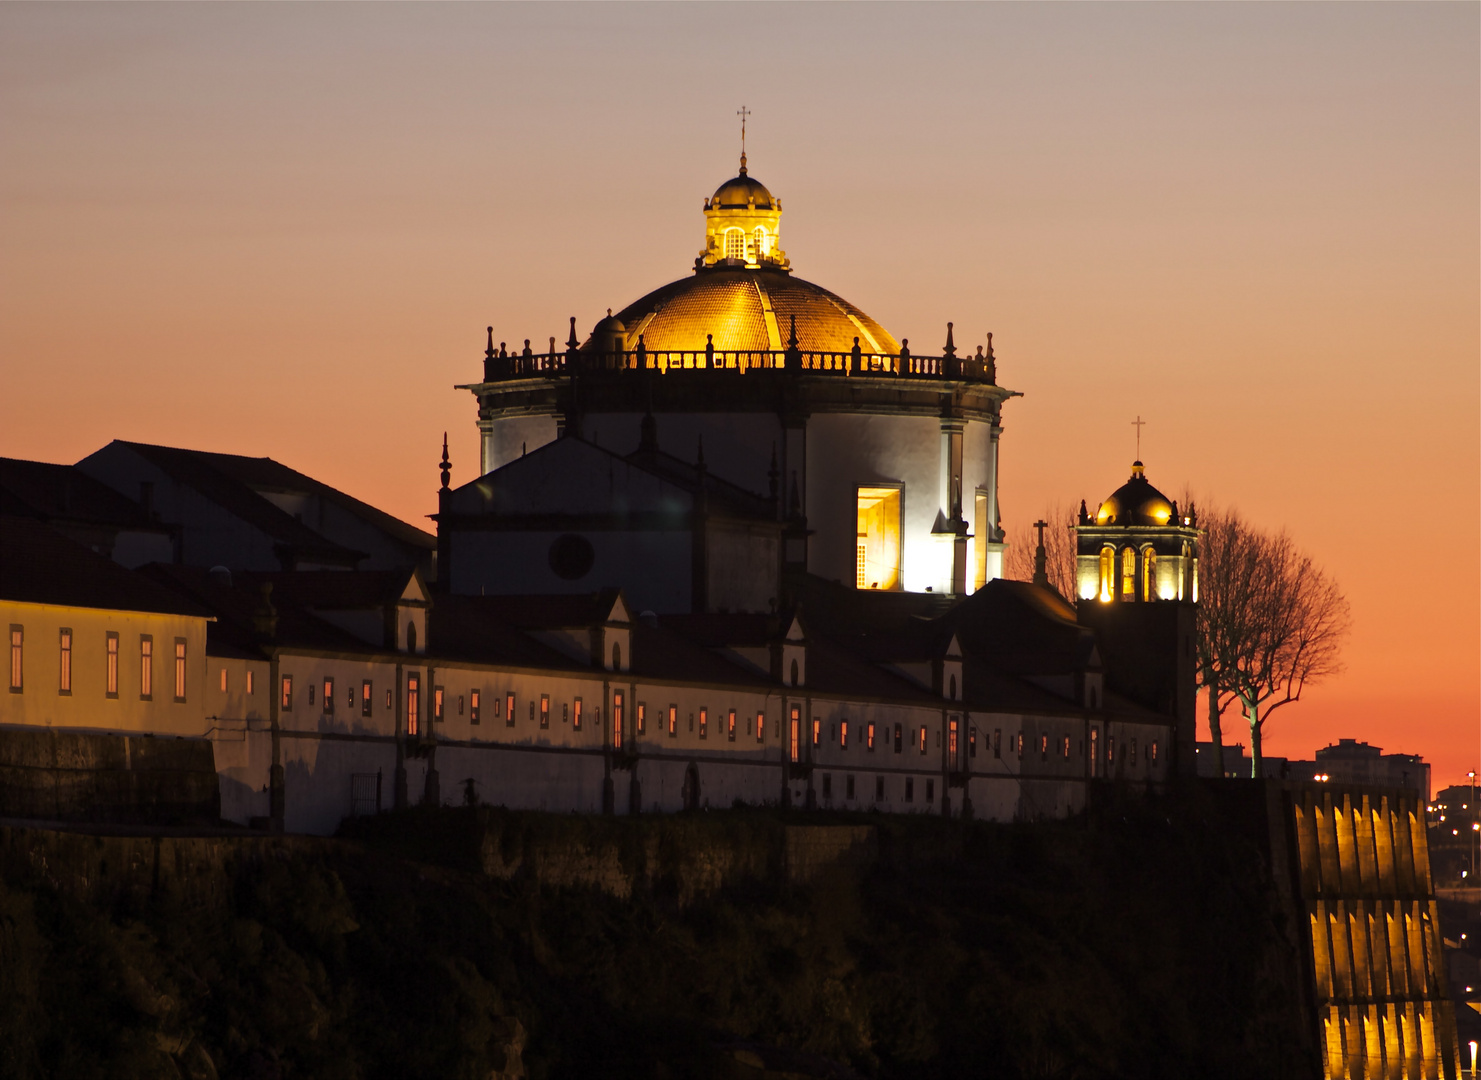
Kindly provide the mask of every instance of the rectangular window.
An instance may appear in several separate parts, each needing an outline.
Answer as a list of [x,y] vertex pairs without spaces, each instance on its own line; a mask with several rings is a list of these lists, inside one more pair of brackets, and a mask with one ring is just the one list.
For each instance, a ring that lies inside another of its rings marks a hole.
[[671,704],[668,709],[668,714],[667,725],[668,735],[672,738],[677,738],[677,709],[676,705]]
[[846,777],[846,799],[851,800],[855,798],[855,777],[851,774]]
[[22,625],[12,624],[10,628],[10,669],[9,688],[12,693],[19,693],[23,691],[23,648],[24,634]]
[[1137,756],[1137,739],[1134,737],[1130,739],[1129,748],[1129,761],[1134,764]]
[[866,730],[866,745],[867,751],[872,752],[875,748],[876,730],[876,726],[874,722],[868,722]]
[[347,688],[347,707],[351,710],[353,710],[355,703],[355,692],[352,682]]
[[857,554],[856,583],[859,588],[870,590],[894,590],[900,587],[900,533],[901,489],[892,487],[859,487],[857,491]]
[[707,707],[702,707],[699,712],[699,736],[702,740],[707,738]]
[[894,752],[898,754],[903,752],[903,729],[901,724],[898,723],[894,725],[893,736]]
[[948,752],[949,760],[953,765],[956,763],[958,748],[958,727],[959,723],[958,719],[953,717],[949,720],[948,731]]
[[541,729],[548,729],[550,725],[550,700],[548,695],[541,695],[540,701],[539,718],[539,725]]
[[914,782],[913,778],[907,777],[905,780],[905,787],[904,802],[913,802]]
[[758,712],[756,719],[756,741],[761,744],[764,740],[764,735],[765,725],[763,712]]
[[848,746],[848,735],[849,725],[847,720],[843,719],[840,723],[840,748],[846,750]]
[[220,669],[220,690],[223,694],[228,692],[228,670],[224,667]]
[[1070,755],[1070,739],[1068,735],[1063,738],[1063,745],[1062,756],[1064,760],[1068,760]]
[[736,710],[732,709],[728,711],[727,724],[727,733],[728,741],[734,742],[736,740],[737,726],[737,717]]
[[613,694],[612,717],[612,733],[614,749],[621,749],[623,742],[624,696],[622,692],[618,691]]
[[459,695],[458,700],[458,706],[457,713],[460,717],[464,715],[465,705],[465,699],[464,695]]
[[393,707],[393,689],[387,688],[385,695],[385,707],[389,712]]
[[281,682],[281,711],[291,711],[292,707],[292,675],[283,675]]
[[475,725],[479,725],[481,721],[480,713],[481,693],[480,689],[474,689],[470,691],[469,700],[469,710],[470,724]]
[[885,781],[883,776],[877,776],[875,788],[875,801],[883,801],[885,796]]
[[831,774],[824,774],[822,788],[823,798],[830,801],[832,796],[831,785]]
[[72,631],[68,628],[62,628],[59,633],[59,694],[70,695],[72,687]]
[[512,692],[506,693],[505,712],[505,722],[507,727],[514,727],[516,718],[516,695]]
[[185,640],[177,638],[175,642],[174,653],[174,677],[175,689],[174,698],[175,702],[184,702],[186,698],[186,650],[187,644]]
[[812,720],[812,746],[816,748],[820,746],[821,742],[821,721],[819,717]]
[[311,681],[307,687],[307,700],[309,705],[312,706],[315,702],[316,687]]
[[1047,734],[1041,734],[1040,742],[1041,742],[1040,750],[1041,756],[1041,761],[1047,761],[1048,745],[1048,738]]
[[408,735],[414,737],[419,734],[420,706],[420,691],[419,675],[412,674],[407,676],[406,718],[406,730]]
[[433,716],[434,722],[443,722],[445,719],[445,689],[441,686],[434,686],[433,697]]
[[334,679],[326,677],[323,681],[323,700],[322,709],[324,714],[329,715],[333,715],[334,711]]
[[1158,743],[1154,740],[1151,744],[1151,761],[1155,764],[1157,760],[1158,752]]
[[572,722],[573,730],[581,730],[582,726],[582,721],[583,703],[581,698],[576,698],[573,703],[572,716]]
[[977,750],[977,730],[975,726],[970,724],[968,734],[968,754],[969,758],[975,758]]
[[245,676],[245,688],[246,694],[250,696],[255,694],[255,674],[252,670],[248,669]]
[[119,659],[119,634],[111,631],[106,634],[106,696],[116,698],[118,695]]
[[927,727],[923,724],[919,729],[919,750],[922,755],[927,753],[928,736],[927,735]]
[[1021,761],[1024,756],[1025,742],[1023,733],[1021,732],[1016,735],[1016,750],[1017,756]]
[[638,735],[643,735],[646,731],[646,704],[642,702],[637,704],[636,725],[636,730]]
[[1113,734],[1108,734],[1106,741],[1106,758],[1108,765],[1114,761],[1115,739]]
[[790,714],[789,739],[789,754],[791,762],[800,762],[801,723],[800,710],[797,706],[792,706]]
[[373,705],[373,684],[371,680],[362,680],[361,699],[361,712],[362,716],[368,717],[372,715]]
[[926,793],[925,800],[928,804],[934,802],[934,781],[931,779],[927,779],[926,784]]
[[992,744],[994,757],[1000,759],[1002,755],[1001,752],[1001,729],[995,729],[992,738]]
[[148,700],[152,699],[152,662],[153,656],[152,637],[143,634],[140,641],[140,699]]

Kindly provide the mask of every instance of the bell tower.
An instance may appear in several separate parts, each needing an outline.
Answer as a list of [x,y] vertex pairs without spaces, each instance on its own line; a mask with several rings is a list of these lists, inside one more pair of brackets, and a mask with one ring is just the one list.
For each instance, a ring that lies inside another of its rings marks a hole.
[[1191,506],[1184,512],[1146,480],[1144,464],[1139,459],[1132,464],[1130,479],[1102,502],[1092,517],[1082,500],[1077,527],[1077,597],[1081,600],[1108,603],[1175,601],[1196,602],[1198,542],[1197,514]]

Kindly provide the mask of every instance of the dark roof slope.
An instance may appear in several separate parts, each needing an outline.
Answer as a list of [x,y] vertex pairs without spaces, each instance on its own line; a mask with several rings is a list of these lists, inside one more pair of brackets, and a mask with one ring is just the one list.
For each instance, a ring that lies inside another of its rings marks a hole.
[[205,617],[208,611],[133,571],[125,568],[71,540],[33,518],[0,515],[0,598],[18,602],[43,603],[109,610],[134,611]]
[[556,649],[538,641],[504,619],[496,598],[444,594],[438,596],[428,618],[428,650],[434,655],[482,663],[495,663],[560,670],[589,670],[589,665],[584,665]]
[[1095,632],[1077,622],[1074,608],[1052,591],[1029,583],[996,579],[952,608],[938,623],[956,632],[964,651],[974,654],[999,671],[1023,675],[1063,674],[1083,670],[1090,662],[1095,646]]
[[[525,629],[548,629],[597,625],[605,622],[619,595],[618,588],[611,587],[587,593],[476,596],[482,611],[508,625]],[[442,606],[443,597],[438,596],[437,605]]]
[[6,458],[0,458],[0,512],[30,516],[48,520],[64,520],[112,525],[127,528],[163,530],[163,526],[151,521],[143,507],[71,465]]

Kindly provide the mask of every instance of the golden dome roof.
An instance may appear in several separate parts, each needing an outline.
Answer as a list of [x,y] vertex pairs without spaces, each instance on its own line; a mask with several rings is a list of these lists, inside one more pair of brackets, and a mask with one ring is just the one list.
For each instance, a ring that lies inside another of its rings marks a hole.
[[1094,518],[1097,525],[1139,526],[1165,526],[1173,522],[1173,504],[1145,479],[1143,462],[1137,460],[1133,465],[1131,478],[1102,503]]
[[720,209],[736,209],[749,208],[752,204],[757,209],[773,210],[774,201],[770,192],[763,184],[747,175],[743,165],[741,174],[721,185],[715,192],[711,200],[711,206]]
[[[793,318],[800,350],[850,352],[857,338],[863,353],[899,354],[900,344],[892,335],[860,309],[822,287],[777,270],[716,268],[703,270],[659,288],[621,310],[615,317],[625,327],[627,348],[636,348],[640,335],[646,351],[703,351],[711,334],[716,351],[778,351],[786,349]],[[598,347],[590,337],[582,349],[589,350]]]

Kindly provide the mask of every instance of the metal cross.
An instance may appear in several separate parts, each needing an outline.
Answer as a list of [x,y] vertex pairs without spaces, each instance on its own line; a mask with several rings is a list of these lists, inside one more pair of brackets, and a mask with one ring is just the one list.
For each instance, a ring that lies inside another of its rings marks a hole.
[[1141,427],[1147,423],[1141,419],[1139,415],[1132,423],[1136,429],[1136,459],[1140,461],[1140,443]]
[[737,115],[741,117],[742,123],[741,136],[742,134],[742,154],[745,154],[745,132],[746,118],[751,115],[751,111],[743,105],[741,110],[737,111]]

